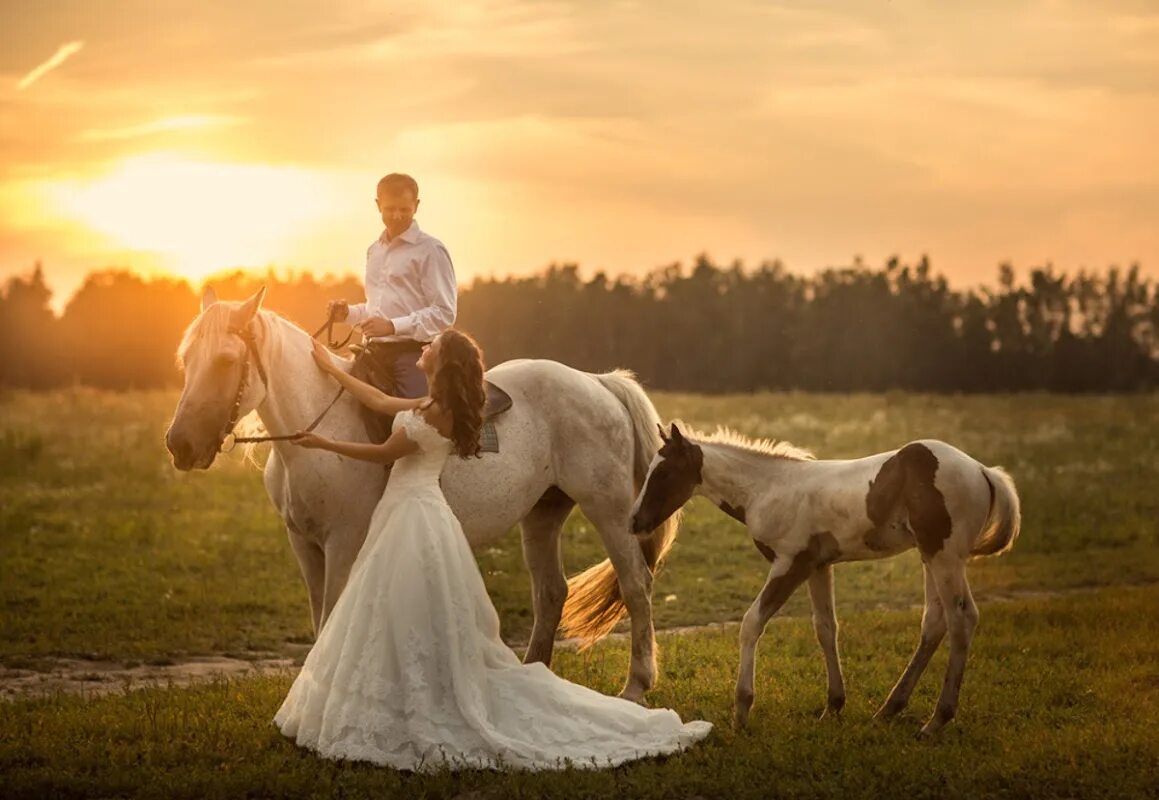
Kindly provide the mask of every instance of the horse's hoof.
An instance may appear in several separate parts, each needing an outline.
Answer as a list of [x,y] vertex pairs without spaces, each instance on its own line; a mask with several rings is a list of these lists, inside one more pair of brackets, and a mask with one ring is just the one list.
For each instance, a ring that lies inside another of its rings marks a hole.
[[541,663],[550,668],[552,652],[545,653],[541,650],[535,650],[528,648],[524,655],[523,660],[523,664]]
[[734,728],[739,731],[747,730],[748,726],[748,714],[737,711],[734,715]]
[[646,706],[644,694],[643,690],[625,688],[618,696],[623,699],[627,700],[642,706]]

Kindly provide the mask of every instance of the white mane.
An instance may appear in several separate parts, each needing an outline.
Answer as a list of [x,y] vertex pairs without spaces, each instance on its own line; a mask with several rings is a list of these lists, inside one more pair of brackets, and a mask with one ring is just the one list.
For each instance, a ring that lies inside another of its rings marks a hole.
[[[187,328],[179,345],[176,356],[178,365],[183,367],[189,352],[195,344],[201,344],[213,347],[219,339],[227,334],[233,312],[243,304],[239,301],[217,301],[199,314]],[[290,320],[270,310],[260,308],[256,315],[261,338],[267,355],[271,352],[281,353],[287,332],[298,332],[307,337],[306,332]],[[237,437],[254,437],[268,435],[267,430],[255,408],[237,421],[234,432]],[[258,444],[249,442],[242,447],[243,459],[255,466],[262,467],[253,456]]]
[[764,438],[760,439],[750,437],[724,426],[718,426],[714,433],[708,434],[677,421],[676,423],[685,437],[699,444],[720,445],[760,455],[791,460],[814,460],[815,456],[811,452],[785,441]]
[[[177,360],[179,365],[183,364],[190,349],[199,341],[215,342],[228,332],[232,313],[241,306],[241,301],[220,301],[213,304],[197,316],[186,329],[177,351]],[[277,322],[282,323],[290,328],[308,336],[305,331],[290,320],[274,312],[263,308],[258,310],[256,315],[263,335],[280,340],[281,326],[270,323]]]

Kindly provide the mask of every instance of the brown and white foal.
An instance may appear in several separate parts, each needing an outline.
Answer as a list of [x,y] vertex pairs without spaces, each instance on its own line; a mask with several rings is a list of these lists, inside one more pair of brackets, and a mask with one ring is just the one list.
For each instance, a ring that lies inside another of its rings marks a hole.
[[832,577],[833,563],[888,557],[917,546],[925,574],[925,604],[918,647],[877,716],[885,719],[904,709],[920,676],[948,630],[950,638],[950,657],[937,709],[920,732],[932,734],[954,718],[968,651],[979,616],[964,571],[971,557],[1001,554],[1011,549],[1020,529],[1020,504],[1013,481],[1001,468],[987,467],[952,446],[936,440],[914,441],[897,450],[854,460],[815,461],[812,455],[783,442],[754,441],[723,428],[711,435],[683,433],[674,422],[653,462],[632,512],[633,531],[649,532],[698,493],[747,526],[756,546],[772,565],[765,585],[744,616],[740,633],[740,663],[736,688],[736,723],[745,726],[752,703],[756,644],[770,618],[802,583],[808,582],[816,634],[823,651],[828,673],[827,715],[838,713],[846,702],[838,651]]

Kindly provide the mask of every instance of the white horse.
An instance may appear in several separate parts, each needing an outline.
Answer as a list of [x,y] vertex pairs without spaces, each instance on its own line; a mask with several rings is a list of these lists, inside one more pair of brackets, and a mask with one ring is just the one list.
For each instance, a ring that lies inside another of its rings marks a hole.
[[972,557],[1002,554],[1011,549],[1020,531],[1020,503],[1013,481],[1001,468],[987,467],[952,446],[936,440],[914,441],[897,450],[854,460],[816,462],[810,454],[783,442],[754,441],[725,429],[711,436],[690,432],[686,437],[674,423],[652,465],[632,512],[633,530],[643,532],[660,523],[696,494],[707,497],[729,515],[746,525],[758,549],[772,564],[766,584],[744,616],[740,632],[741,655],[736,688],[736,720],[745,726],[753,702],[755,647],[767,623],[803,581],[808,581],[815,631],[825,657],[828,677],[827,715],[841,712],[846,698],[838,653],[831,564],[892,556],[916,546],[922,558],[925,577],[925,602],[919,646],[877,716],[887,718],[900,712],[949,628],[950,659],[935,712],[921,731],[928,736],[953,719],[978,612],[965,576],[965,563]]
[[[670,520],[639,541],[628,529],[634,495],[659,444],[657,412],[637,382],[625,371],[593,376],[551,361],[521,360],[497,365],[485,377],[510,395],[514,405],[495,420],[500,452],[467,459],[449,458],[442,477],[444,491],[473,546],[487,544],[521,522],[524,557],[531,574],[534,625],[525,660],[550,664],[556,630],[592,641],[609,632],[626,610],[631,618],[631,665],[621,696],[640,702],[657,679],[651,601],[652,575],[676,536],[676,520]],[[208,469],[237,420],[254,409],[268,432],[287,435],[303,428],[332,400],[338,386],[312,363],[310,335],[274,313],[260,309],[264,289],[242,303],[219,302],[207,288],[200,313],[189,327],[178,352],[185,374],[183,391],[165,439],[177,470]],[[345,584],[387,477],[381,466],[275,441],[264,469],[265,488],[283,520],[308,589],[315,634],[321,628]],[[597,529],[609,558],[567,581],[563,573],[560,535],[565,519],[576,504]],[[356,400],[344,394],[321,421],[317,432],[341,440],[367,440]]]

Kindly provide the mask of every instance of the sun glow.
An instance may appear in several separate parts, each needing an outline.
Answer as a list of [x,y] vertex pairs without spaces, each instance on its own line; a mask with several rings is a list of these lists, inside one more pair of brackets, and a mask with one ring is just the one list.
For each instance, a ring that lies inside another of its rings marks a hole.
[[53,204],[62,212],[125,248],[159,254],[173,272],[194,280],[231,266],[260,266],[294,258],[294,243],[340,211],[340,197],[335,183],[319,172],[294,167],[202,161],[157,154],[126,159],[108,173],[91,181],[58,183],[51,192]]

